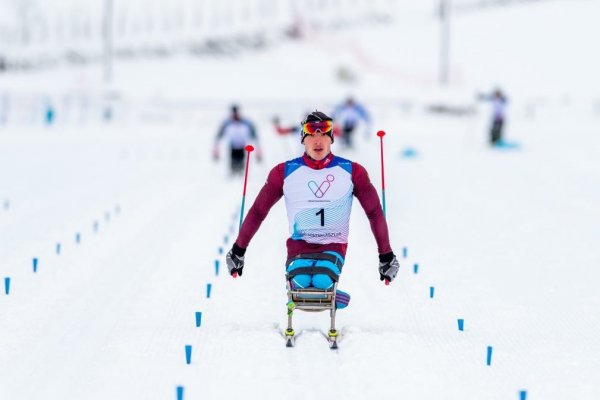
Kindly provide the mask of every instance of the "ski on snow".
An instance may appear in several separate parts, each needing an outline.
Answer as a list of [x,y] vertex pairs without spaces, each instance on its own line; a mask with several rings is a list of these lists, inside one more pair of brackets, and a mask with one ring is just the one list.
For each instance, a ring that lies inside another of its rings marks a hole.
[[[281,333],[284,338],[286,347],[295,347],[296,343],[296,338],[301,335],[305,331],[300,331],[298,334],[293,331],[288,331],[286,330]],[[327,333],[320,331],[312,331],[315,332],[319,332],[327,341],[330,349],[334,350],[339,348],[338,345],[338,333],[337,331],[331,336]]]

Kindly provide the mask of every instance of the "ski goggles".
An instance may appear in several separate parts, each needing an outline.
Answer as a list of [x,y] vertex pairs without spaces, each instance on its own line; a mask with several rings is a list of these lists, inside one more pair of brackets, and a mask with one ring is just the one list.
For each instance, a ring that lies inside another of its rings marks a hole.
[[313,122],[307,122],[302,125],[302,129],[303,135],[314,135],[318,133],[326,134],[331,132],[333,128],[333,121],[315,121]]

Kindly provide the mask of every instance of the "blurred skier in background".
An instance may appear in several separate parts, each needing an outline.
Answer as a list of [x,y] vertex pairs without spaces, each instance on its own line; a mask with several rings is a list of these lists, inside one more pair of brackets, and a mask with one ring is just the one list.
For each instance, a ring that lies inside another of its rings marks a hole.
[[0,125],[4,125],[6,124],[8,120],[9,108],[9,103],[10,99],[8,94],[9,93],[5,92],[0,95]]
[[491,102],[492,108],[492,115],[490,129],[490,144],[493,146],[502,144],[503,129],[506,117],[506,111],[507,99],[504,94],[500,89],[496,89],[491,95],[479,94],[479,100]]
[[236,104],[231,106],[231,114],[222,124],[216,137],[213,149],[213,160],[218,161],[220,157],[219,145],[222,138],[229,143],[230,153],[230,168],[232,175],[238,174],[242,174],[244,170],[245,152],[245,146],[249,144],[254,143],[256,150],[257,161],[261,162],[262,154],[258,145],[258,137],[254,125],[248,120],[242,117],[239,112],[239,108]]
[[301,127],[293,125],[291,126],[285,126],[281,124],[281,119],[277,116],[273,118],[273,126],[277,134],[282,136],[295,134],[300,133]]
[[[349,222],[353,195],[358,199],[367,216],[378,247],[379,259],[378,269],[381,280],[391,281],[395,278],[399,268],[399,263],[390,246],[388,228],[377,193],[364,167],[357,163],[335,156],[330,152],[333,141],[333,119],[320,111],[310,112],[301,125],[301,143],[305,146],[303,156],[277,165],[271,170],[265,183],[243,222],[238,237],[225,258],[231,276],[242,275],[246,249],[272,207],[281,197],[285,198],[291,236],[287,240],[287,274],[293,288],[307,288],[330,289],[341,273],[348,244]],[[340,309],[348,305],[351,297],[338,289],[336,296],[336,307]]]
[[360,123],[365,123],[365,132],[368,134],[371,128],[370,123],[371,125],[370,117],[364,106],[355,102],[353,98],[349,96],[344,103],[336,107],[333,113],[333,118],[336,124],[339,128],[343,143],[349,148],[353,147],[353,138],[355,130]]
[[[277,116],[273,118],[273,126],[277,134],[280,138],[280,142],[284,145],[285,152],[290,155],[297,154],[298,142],[297,138],[301,136],[302,127],[297,123],[289,125],[282,124],[280,118]],[[307,111],[302,114],[302,118],[311,112]]]

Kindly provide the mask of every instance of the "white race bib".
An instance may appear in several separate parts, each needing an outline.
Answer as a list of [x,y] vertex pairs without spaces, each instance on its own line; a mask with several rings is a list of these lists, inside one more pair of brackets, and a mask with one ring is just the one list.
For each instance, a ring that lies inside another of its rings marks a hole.
[[285,175],[283,189],[289,223],[290,234],[292,239],[321,244],[332,243],[347,243],[348,239],[350,215],[353,197],[353,186],[351,172],[351,162],[335,156],[328,167],[320,170],[310,169],[300,158],[286,162]]

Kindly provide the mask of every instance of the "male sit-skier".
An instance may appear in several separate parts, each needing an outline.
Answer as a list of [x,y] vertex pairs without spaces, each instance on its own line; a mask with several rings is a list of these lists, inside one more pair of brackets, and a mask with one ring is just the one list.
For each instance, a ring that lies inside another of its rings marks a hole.
[[[367,215],[378,247],[380,280],[393,281],[399,269],[399,263],[390,246],[387,226],[376,190],[370,181],[366,169],[359,164],[333,155],[330,150],[333,140],[333,120],[324,113],[316,111],[309,114],[301,125],[301,142],[306,148],[303,156],[277,165],[271,170],[265,183],[244,221],[237,238],[226,257],[227,267],[232,276],[242,275],[246,248],[271,208],[281,197],[285,198],[291,236],[287,241],[287,273],[299,268],[316,272],[296,275],[291,281],[292,289],[313,287],[320,289],[330,289],[341,273],[346,252],[353,195],[357,197]],[[336,308],[341,309],[348,305],[351,296],[339,289],[336,294]]]

